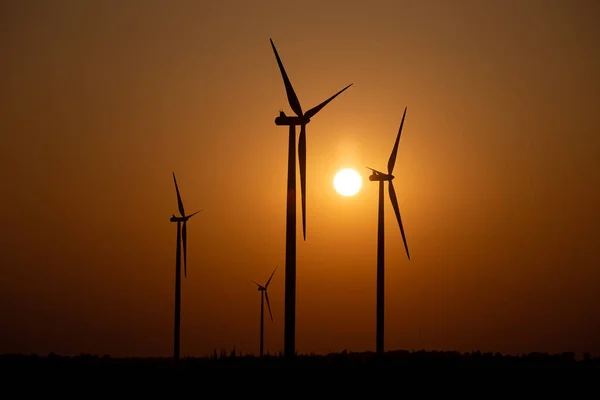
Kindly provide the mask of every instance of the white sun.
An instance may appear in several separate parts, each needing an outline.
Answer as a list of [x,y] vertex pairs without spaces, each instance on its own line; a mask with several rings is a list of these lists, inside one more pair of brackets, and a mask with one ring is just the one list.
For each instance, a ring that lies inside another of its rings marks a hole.
[[361,177],[355,169],[346,168],[341,170],[335,175],[333,183],[336,190],[340,194],[344,196],[352,196],[356,194],[360,189],[362,185],[362,181]]

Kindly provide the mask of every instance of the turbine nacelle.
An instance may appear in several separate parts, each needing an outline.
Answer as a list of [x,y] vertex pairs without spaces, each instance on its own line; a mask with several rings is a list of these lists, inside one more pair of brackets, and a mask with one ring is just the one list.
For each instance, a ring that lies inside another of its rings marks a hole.
[[390,174],[386,174],[368,167],[366,167],[374,172],[369,176],[369,180],[372,181],[390,181],[394,179],[394,175]]
[[372,181],[390,181],[394,179],[395,178],[393,175],[381,174],[383,175],[377,174],[373,174],[369,176],[369,180]]
[[193,216],[203,210],[198,210],[200,211],[197,211],[192,214],[186,216],[182,216],[178,217],[173,214],[171,218],[170,219],[171,222],[186,222]]
[[303,116],[287,116],[282,110],[279,116],[275,118],[275,124],[279,126],[299,126],[308,124],[310,122],[310,118]]
[[184,217],[178,217],[174,215],[172,215],[172,217],[170,219],[171,222],[186,222],[188,218]]
[[257,286],[257,290],[260,291],[267,291],[267,288],[265,286],[261,285],[258,283],[254,281],[253,281]]
[[172,215],[172,217],[170,219],[171,222],[186,222],[191,216],[182,217],[178,217],[174,215]]

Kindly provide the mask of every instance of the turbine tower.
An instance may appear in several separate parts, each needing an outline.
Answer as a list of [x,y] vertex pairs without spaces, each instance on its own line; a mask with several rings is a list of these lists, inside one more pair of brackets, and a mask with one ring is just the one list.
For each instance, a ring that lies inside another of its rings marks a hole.
[[258,289],[257,290],[261,292],[261,296],[260,319],[260,357],[264,356],[263,355],[264,321],[264,301],[266,296],[267,305],[269,310],[271,321],[273,321],[273,319],[269,299],[267,289],[270,282],[277,267],[273,271],[271,275],[265,285],[263,286],[254,281],[252,282],[257,285]]
[[406,114],[406,107],[405,109],[393,149],[388,162],[388,174],[366,167],[374,172],[369,177],[369,181],[379,181],[378,214],[378,231],[377,254],[377,286],[376,309],[376,349],[377,355],[382,356],[384,353],[384,204],[383,200],[384,196],[384,182],[388,181],[389,196],[398,222],[408,259],[410,260],[410,256],[401,219],[397,198],[393,184],[394,177],[392,174],[395,163],[400,137]]
[[176,256],[175,285],[175,299],[174,332],[174,360],[178,361],[180,357],[180,320],[181,298],[181,246],[183,241],[184,276],[187,277],[187,221],[193,216],[202,210],[197,211],[189,215],[186,216],[174,172],[173,177],[177,195],[178,205],[180,216],[178,217],[173,214],[169,221],[177,223]]
[[283,79],[289,104],[296,116],[287,116],[282,110],[279,116],[275,118],[275,124],[279,126],[289,126],[288,167],[286,216],[286,244],[285,279],[284,344],[284,356],[289,357],[295,356],[295,335],[296,255],[296,172],[295,141],[296,135],[295,127],[300,125],[300,132],[298,146],[298,155],[300,171],[302,211],[303,237],[306,241],[306,126],[315,115],[332,100],[352,85],[347,86],[323,102],[303,113],[300,103],[286,72],[274,44],[270,38],[271,44]]

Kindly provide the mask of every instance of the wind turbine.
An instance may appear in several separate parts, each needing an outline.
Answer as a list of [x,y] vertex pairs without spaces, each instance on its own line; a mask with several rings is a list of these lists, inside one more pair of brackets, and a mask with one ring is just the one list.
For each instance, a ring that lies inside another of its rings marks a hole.
[[295,305],[296,275],[296,189],[295,126],[300,125],[300,132],[298,146],[298,155],[300,171],[302,210],[303,237],[306,241],[306,126],[315,115],[332,100],[352,85],[347,86],[326,100],[304,113],[299,101],[282,63],[272,39],[270,41],[283,79],[289,104],[296,116],[288,116],[281,110],[279,116],[275,118],[275,124],[279,126],[289,126],[288,170],[287,187],[286,236],[285,294],[284,350],[284,355],[288,357],[295,355]]
[[267,305],[269,310],[271,321],[273,320],[267,289],[270,282],[277,267],[273,271],[271,275],[265,285],[263,286],[254,281],[251,281],[256,284],[258,288],[257,290],[261,292],[261,300],[260,323],[260,357],[264,356],[263,355],[263,350],[264,314],[264,301],[266,296]]
[[408,258],[410,261],[410,256],[401,219],[397,198],[392,181],[394,177],[392,174],[395,163],[400,137],[406,114],[406,107],[405,109],[393,149],[388,162],[388,174],[366,167],[374,172],[369,177],[369,181],[379,181],[378,220],[377,266],[377,288],[376,311],[376,351],[378,355],[384,355],[384,205],[383,200],[384,182],[388,180],[389,195],[398,223]]
[[187,221],[193,216],[202,210],[197,211],[189,215],[186,216],[174,172],[173,177],[177,195],[178,205],[180,216],[178,217],[173,214],[169,221],[177,223],[176,256],[175,287],[175,311],[174,334],[174,360],[178,362],[180,354],[180,320],[181,298],[181,242],[183,242],[184,276],[187,277]]

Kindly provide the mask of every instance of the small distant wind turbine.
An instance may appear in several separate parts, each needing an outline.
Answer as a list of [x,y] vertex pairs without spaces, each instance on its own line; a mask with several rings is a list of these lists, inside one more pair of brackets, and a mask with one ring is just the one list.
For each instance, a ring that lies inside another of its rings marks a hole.
[[[177,195],[178,205],[180,216],[178,217],[173,214],[169,221],[177,223],[176,271],[175,278],[175,315],[174,338],[174,357],[175,361],[179,361],[180,351],[180,320],[181,298],[181,242],[183,241],[184,275],[186,278],[187,274],[187,221],[193,216],[202,210],[197,211],[189,215],[186,216],[174,172],[173,177]],[[183,228],[180,226],[183,222]]]
[[261,292],[261,301],[260,324],[260,357],[264,356],[263,355],[263,350],[264,316],[264,300],[266,296],[267,305],[269,310],[271,321],[273,320],[267,289],[270,282],[277,267],[273,271],[271,275],[265,285],[263,286],[254,281],[251,281],[258,286],[257,290]]
[[389,195],[399,226],[408,258],[410,260],[409,252],[401,219],[396,193],[392,181],[394,177],[392,174],[396,159],[399,142],[406,113],[406,108],[405,108],[401,123],[393,149],[388,162],[388,174],[366,167],[374,172],[369,177],[369,181],[379,181],[378,220],[377,268],[377,303],[376,308],[377,312],[376,317],[376,351],[378,355],[384,355],[384,205],[383,200],[384,182],[389,181]]
[[275,124],[279,126],[289,126],[288,167],[287,190],[286,235],[285,297],[284,348],[284,355],[292,357],[295,353],[295,322],[296,254],[296,185],[295,126],[300,125],[300,131],[298,149],[298,155],[300,171],[302,211],[303,237],[306,241],[306,126],[315,115],[332,100],[352,85],[347,86],[323,102],[303,113],[300,103],[272,40],[270,39],[271,44],[283,79],[289,104],[296,116],[288,116],[281,110],[279,116],[275,118]]

